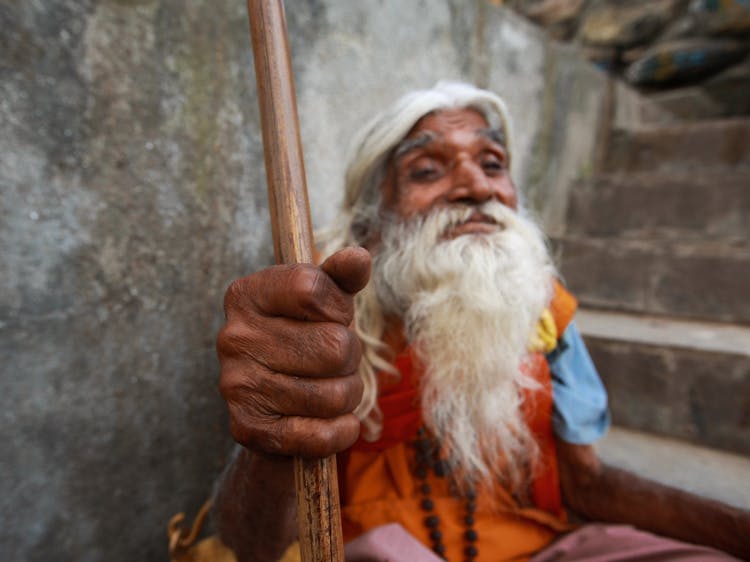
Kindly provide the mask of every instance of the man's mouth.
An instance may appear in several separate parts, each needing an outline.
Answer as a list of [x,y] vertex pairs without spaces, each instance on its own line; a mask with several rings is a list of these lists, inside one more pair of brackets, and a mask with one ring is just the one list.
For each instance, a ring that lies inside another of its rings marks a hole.
[[466,234],[474,234],[478,235],[496,233],[505,227],[491,216],[479,212],[475,212],[466,220],[458,224],[447,229],[444,236],[447,239],[453,239]]

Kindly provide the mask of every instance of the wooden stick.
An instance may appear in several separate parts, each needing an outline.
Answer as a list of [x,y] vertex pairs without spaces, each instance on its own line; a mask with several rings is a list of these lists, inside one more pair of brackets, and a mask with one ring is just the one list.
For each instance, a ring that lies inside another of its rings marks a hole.
[[[282,0],[247,0],[254,57],[262,129],[268,192],[276,263],[312,262],[312,232],[298,121],[296,98]],[[307,459],[295,458],[295,475],[298,509],[299,538],[303,562],[344,562],[335,456],[323,459]]]

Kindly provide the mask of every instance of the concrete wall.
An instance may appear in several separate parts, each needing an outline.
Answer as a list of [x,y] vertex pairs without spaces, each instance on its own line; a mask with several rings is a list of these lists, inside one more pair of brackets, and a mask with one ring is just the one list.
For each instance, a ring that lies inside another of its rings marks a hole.
[[[212,342],[222,321],[221,296],[229,280],[269,263],[272,259],[257,108],[244,2],[217,0],[29,0],[0,4],[0,246],[3,262],[0,284],[0,412],[0,558],[10,561],[63,560],[165,560],[165,522],[176,511],[194,512],[207,495],[230,445],[223,406],[216,390],[217,369]],[[605,91],[605,78],[576,60],[571,51],[548,45],[527,23],[488,3],[456,0],[403,1],[289,0],[287,8],[315,225],[333,217],[348,138],[369,112],[412,88],[428,86],[439,78],[469,79],[507,95],[519,134],[516,177],[529,187],[528,197],[553,230],[561,224],[568,181],[590,170],[597,121]]]

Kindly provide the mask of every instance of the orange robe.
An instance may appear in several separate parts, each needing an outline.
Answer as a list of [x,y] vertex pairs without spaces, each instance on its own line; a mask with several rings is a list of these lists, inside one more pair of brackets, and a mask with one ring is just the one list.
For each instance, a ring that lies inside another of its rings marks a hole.
[[[386,377],[381,377],[381,390],[378,402],[383,414],[383,434],[377,442],[370,443],[361,439],[338,459],[344,540],[348,541],[373,528],[386,523],[397,522],[425,545],[430,546],[429,530],[423,521],[427,514],[419,506],[423,497],[418,488],[421,481],[414,476],[414,451],[412,445],[421,422],[418,395],[419,370],[415,368],[411,354],[408,349],[396,359],[395,364],[402,376],[398,382],[388,384]],[[540,446],[540,466],[529,490],[534,506],[522,506],[502,488],[489,495],[478,489],[474,528],[479,536],[477,562],[496,562],[502,560],[525,560],[546,546],[562,532],[569,530],[561,503],[554,434],[552,428],[552,391],[550,371],[544,356],[539,352],[532,355],[531,371],[542,388],[527,392],[524,402],[525,419]],[[432,488],[430,496],[435,506],[433,514],[438,515],[448,560],[464,560],[465,500],[454,497],[449,491],[447,480],[430,473],[427,479]],[[576,300],[558,284],[550,308],[559,334],[563,333],[576,308]]]

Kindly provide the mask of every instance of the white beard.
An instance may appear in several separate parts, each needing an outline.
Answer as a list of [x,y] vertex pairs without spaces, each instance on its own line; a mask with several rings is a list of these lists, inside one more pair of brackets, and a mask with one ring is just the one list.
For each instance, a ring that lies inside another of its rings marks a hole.
[[[441,444],[458,486],[465,487],[500,481],[513,492],[524,489],[537,455],[537,447],[523,419],[521,408],[523,387],[533,388],[537,384],[521,369],[528,357],[527,344],[538,319],[551,298],[554,269],[542,234],[533,222],[493,200],[479,207],[454,205],[408,220],[390,219],[382,232],[382,245],[374,258],[373,285],[385,313],[403,318],[406,335],[425,370],[421,383],[421,404],[425,425]],[[461,224],[477,211],[494,218],[504,228],[491,234],[463,234],[451,240],[444,237],[451,227]]]

